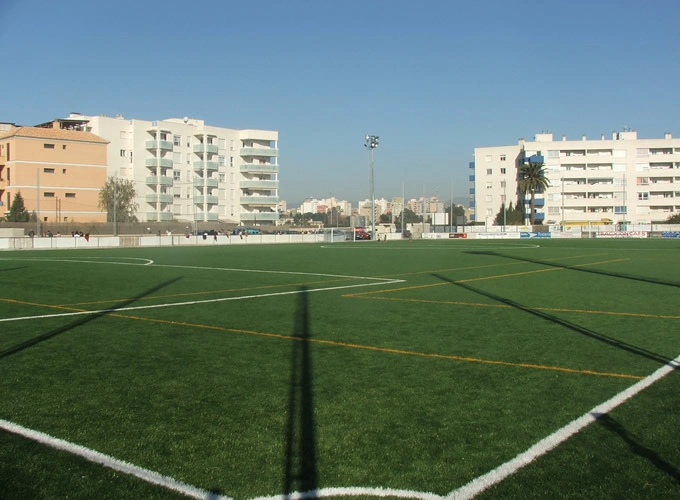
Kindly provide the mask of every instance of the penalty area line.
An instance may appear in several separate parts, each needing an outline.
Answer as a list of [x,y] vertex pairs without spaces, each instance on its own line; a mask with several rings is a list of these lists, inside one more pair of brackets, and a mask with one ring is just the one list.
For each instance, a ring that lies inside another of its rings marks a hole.
[[51,447],[63,451],[82,457],[86,460],[126,474],[134,476],[144,481],[185,495],[192,498],[201,499],[207,498],[228,500],[229,497],[217,495],[208,491],[182,482],[161,474],[117,459],[96,451],[49,435],[35,430],[29,429],[0,418],[0,428],[6,431]]
[[621,392],[540,441],[518,456],[483,475],[478,477],[467,484],[449,493],[445,500],[466,500],[474,497],[490,487],[500,482],[543,455],[547,453],[595,421],[603,415],[607,414],[628,400],[670,373],[680,368],[680,355],[647,377]]

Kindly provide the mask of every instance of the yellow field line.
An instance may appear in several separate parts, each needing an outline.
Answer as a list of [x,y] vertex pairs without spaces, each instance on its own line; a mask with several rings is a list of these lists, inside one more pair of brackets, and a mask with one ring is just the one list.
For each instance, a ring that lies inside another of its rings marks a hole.
[[[533,263],[536,264],[541,264],[537,262],[525,261],[509,263],[508,262],[493,264],[461,267],[430,271],[423,271],[404,273],[384,275],[380,275],[376,277],[390,277],[407,276],[427,274],[447,272],[496,267],[500,267]],[[562,257],[545,260],[541,262],[550,262],[558,260],[572,259],[590,257],[608,255],[606,254],[599,253],[595,254],[589,254],[583,255]]]
[[[436,359],[443,359],[492,365],[544,370],[586,375],[631,379],[639,380],[645,377],[628,374],[624,374],[575,369],[553,366],[524,363],[516,363],[453,355],[447,355],[421,352],[349,343],[320,339],[304,338],[288,335],[248,330],[159,319],[155,319],[117,313],[108,313],[107,316],[163,324],[235,333],[239,333],[284,340],[301,341],[306,341],[319,344],[355,349]],[[87,312],[87,310],[78,308],[48,305],[27,302],[10,299],[0,299],[2,301],[79,312]]]
[[358,295],[342,295],[345,297],[357,298],[361,299],[421,303],[447,305],[455,305],[477,307],[518,309],[557,312],[605,315],[647,318],[654,319],[668,319],[675,320],[680,319],[680,315],[659,315],[643,313],[607,311],[589,310],[560,308],[540,307],[514,306],[503,304],[492,304],[456,301],[446,301],[422,299],[399,298],[375,296],[367,296],[356,294]]
[[563,372],[569,373],[640,380],[645,377],[628,374],[624,374],[575,369],[553,366],[524,363],[516,363],[453,355],[447,355],[421,352],[342,342],[322,339],[304,338],[288,335],[247,330],[166,320],[146,318],[122,314],[112,313],[111,316],[157,323],[227,332],[238,333],[279,339],[283,340],[302,341],[332,346],[386,353],[438,359],[442,359],[496,365]]
[[450,282],[443,282],[431,284],[420,285],[416,285],[408,287],[403,287],[386,290],[371,291],[365,292],[361,292],[350,294],[344,294],[343,297],[356,297],[379,293],[389,293],[431,287],[449,285],[459,283],[465,283],[492,279],[509,277],[546,272],[555,271],[568,270],[574,267],[582,267],[608,263],[630,260],[628,257],[624,259],[616,259],[591,263],[577,264],[568,267],[558,267],[513,273],[504,274],[457,280]]

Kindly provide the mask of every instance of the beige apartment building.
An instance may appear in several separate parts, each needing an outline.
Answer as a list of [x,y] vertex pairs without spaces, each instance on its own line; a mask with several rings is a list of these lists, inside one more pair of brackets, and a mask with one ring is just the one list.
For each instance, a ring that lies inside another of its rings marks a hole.
[[[537,194],[535,202],[535,221],[549,225],[580,226],[595,224],[644,224],[663,223],[670,216],[680,212],[680,140],[667,133],[661,138],[641,139],[634,130],[626,129],[607,137],[589,138],[585,136],[569,141],[566,136],[555,138],[551,132],[537,133],[533,141],[521,139],[514,145],[475,148],[475,161],[469,165],[473,169],[470,206],[473,221],[491,226],[503,203],[516,203],[522,196],[517,187],[517,166],[530,161],[543,163],[549,184],[545,192]],[[524,205],[529,206],[528,196]]]
[[0,215],[5,215],[10,209],[16,194],[20,192],[29,213],[35,212],[41,222],[105,222],[107,214],[99,209],[98,196],[107,179],[107,149],[108,141],[90,132],[62,129],[59,121],[44,124],[37,127],[16,126],[12,124],[0,124]]

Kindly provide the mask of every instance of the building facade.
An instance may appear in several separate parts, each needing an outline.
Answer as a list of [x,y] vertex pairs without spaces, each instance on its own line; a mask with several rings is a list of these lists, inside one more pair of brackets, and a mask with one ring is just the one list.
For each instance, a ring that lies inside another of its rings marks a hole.
[[549,185],[545,192],[536,194],[535,209],[535,223],[574,225],[634,223],[639,224],[664,223],[669,216],[680,212],[680,139],[673,139],[669,132],[659,139],[638,139],[636,131],[626,129],[621,132],[613,132],[611,138],[588,139],[585,135],[578,140],[569,140],[564,136],[559,140],[555,140],[552,133],[539,133],[532,142],[520,139],[517,145],[475,148],[475,161],[471,163],[470,214],[471,221],[491,225],[504,204],[525,202],[525,209],[529,210],[529,198],[517,190],[517,167],[530,161],[543,162]]
[[99,208],[99,193],[107,179],[107,147],[108,141],[92,133],[78,130],[63,129],[57,121],[37,127],[16,126],[12,124],[3,124],[0,130],[0,214],[7,215],[16,194],[21,193],[27,212],[36,214],[40,222],[106,222],[106,213]]
[[279,196],[278,132],[274,131],[224,128],[206,125],[203,120],[185,118],[150,121],[103,116],[89,116],[73,113],[65,120],[110,141],[108,152],[108,175],[133,181],[136,189],[137,217],[140,221],[213,221],[249,225],[273,225],[278,223],[279,215],[277,208]]

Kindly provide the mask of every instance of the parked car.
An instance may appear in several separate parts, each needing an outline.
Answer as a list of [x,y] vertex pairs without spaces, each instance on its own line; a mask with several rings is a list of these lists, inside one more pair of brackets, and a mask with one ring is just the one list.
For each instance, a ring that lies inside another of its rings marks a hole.
[[350,241],[359,240],[371,240],[371,235],[362,228],[354,228],[354,230],[347,233],[346,240]]

